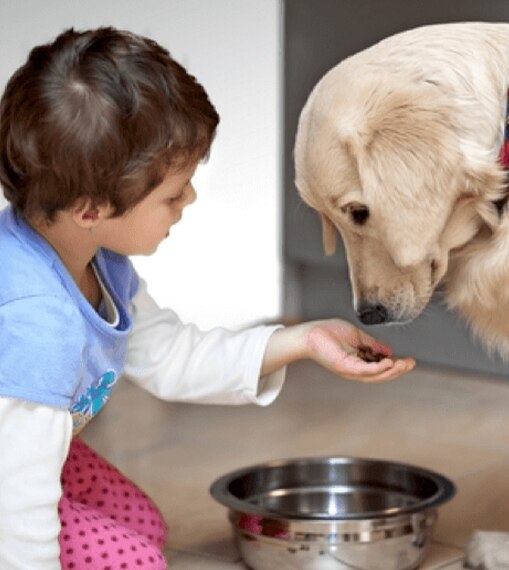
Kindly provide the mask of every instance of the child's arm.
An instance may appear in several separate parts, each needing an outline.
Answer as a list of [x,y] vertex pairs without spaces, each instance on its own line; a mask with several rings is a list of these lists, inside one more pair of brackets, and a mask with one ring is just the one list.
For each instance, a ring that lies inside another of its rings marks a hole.
[[265,377],[260,383],[260,371],[268,339],[279,326],[258,326],[239,331],[234,331],[219,327],[206,331],[201,331],[193,324],[183,323],[172,310],[160,308],[148,292],[145,281],[140,279],[139,288],[130,305],[133,323],[130,335],[124,371],[125,376],[144,389],[162,400],[194,402],[214,404],[249,404],[268,405],[276,398],[284,382],[285,368]]
[[61,528],[57,509],[61,493],[60,475],[67,453],[72,431],[72,421],[68,411],[8,398],[0,398],[0,569],[28,569],[55,570],[60,569],[58,535]]
[[[402,359],[393,357],[391,348],[373,338],[346,321],[338,319],[314,321],[276,330],[269,338],[262,366],[261,376],[270,374],[294,361],[302,359],[311,359],[327,369],[344,378],[368,382],[390,380],[412,370],[415,365],[415,360],[411,358]],[[383,357],[377,362],[367,362],[357,355],[358,349],[368,346],[375,353]]]
[[202,332],[193,325],[182,323],[174,312],[167,309],[160,309],[147,292],[145,282],[141,280],[139,290],[131,304],[133,326],[130,337],[124,374],[137,384],[157,397],[167,400],[222,404],[269,404],[277,397],[284,383],[286,364],[299,359],[311,358],[343,377],[364,380],[388,380],[410,370],[415,364],[413,360],[385,358],[381,362],[369,364],[350,354],[361,345],[371,346],[375,353],[391,354],[390,347],[375,341],[348,323],[338,320],[315,322],[282,329],[276,326],[252,327],[242,331],[230,331],[220,328]]

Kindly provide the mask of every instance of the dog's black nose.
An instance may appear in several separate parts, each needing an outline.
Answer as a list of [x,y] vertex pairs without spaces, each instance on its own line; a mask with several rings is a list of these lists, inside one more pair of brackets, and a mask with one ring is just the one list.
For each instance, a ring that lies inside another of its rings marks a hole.
[[388,321],[388,310],[384,305],[380,304],[363,303],[359,307],[357,313],[359,320],[363,323],[367,325],[381,324]]

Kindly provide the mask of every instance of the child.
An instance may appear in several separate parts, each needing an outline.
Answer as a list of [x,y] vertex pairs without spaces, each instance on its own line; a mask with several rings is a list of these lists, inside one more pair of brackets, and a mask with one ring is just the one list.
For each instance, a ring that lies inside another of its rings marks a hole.
[[[130,263],[128,255],[152,253],[182,216],[183,209],[197,198],[191,181],[198,163],[208,154],[219,118],[202,87],[154,41],[110,28],[78,32],[69,29],[51,43],[33,49],[26,63],[10,79],[0,105],[0,180],[10,204],[0,215],[0,569],[166,569],[161,551],[167,527],[155,506],[139,489],[83,443],[77,435],[102,407],[121,373],[162,399],[239,404],[245,403],[270,404],[282,387],[286,365],[298,359],[311,358],[342,377],[364,381],[390,380],[414,368],[414,360],[390,358],[391,350],[340,319],[312,322],[286,328],[261,326],[237,332],[217,328],[207,332],[182,324],[172,311],[159,309]],[[387,356],[379,362],[363,362],[355,352],[363,344]]]

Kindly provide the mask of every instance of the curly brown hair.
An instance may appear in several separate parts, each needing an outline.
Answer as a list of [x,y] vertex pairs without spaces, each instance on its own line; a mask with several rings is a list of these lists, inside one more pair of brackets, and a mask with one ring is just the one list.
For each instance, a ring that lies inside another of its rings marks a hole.
[[78,32],[72,28],[60,34],[53,42],[33,48],[26,62],[10,79],[0,102],[0,180],[6,197],[17,211],[27,219],[42,214],[47,221],[53,221],[57,212],[71,207],[77,200],[87,198],[95,205],[111,204],[114,216],[121,215],[142,200],[162,179],[169,168],[179,168],[208,154],[220,118],[203,87],[155,41],[126,31],[104,27]]

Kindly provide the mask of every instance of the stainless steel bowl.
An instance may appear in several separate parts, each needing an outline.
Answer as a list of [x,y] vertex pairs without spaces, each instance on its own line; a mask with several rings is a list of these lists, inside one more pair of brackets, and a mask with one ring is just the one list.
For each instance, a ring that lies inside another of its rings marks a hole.
[[245,563],[254,570],[414,570],[423,562],[437,515],[437,507],[452,498],[455,492],[455,485],[442,475],[416,466],[386,461],[347,457],[311,457],[265,463],[240,469],[222,476],[211,485],[210,492],[217,501],[228,508],[235,541]]

